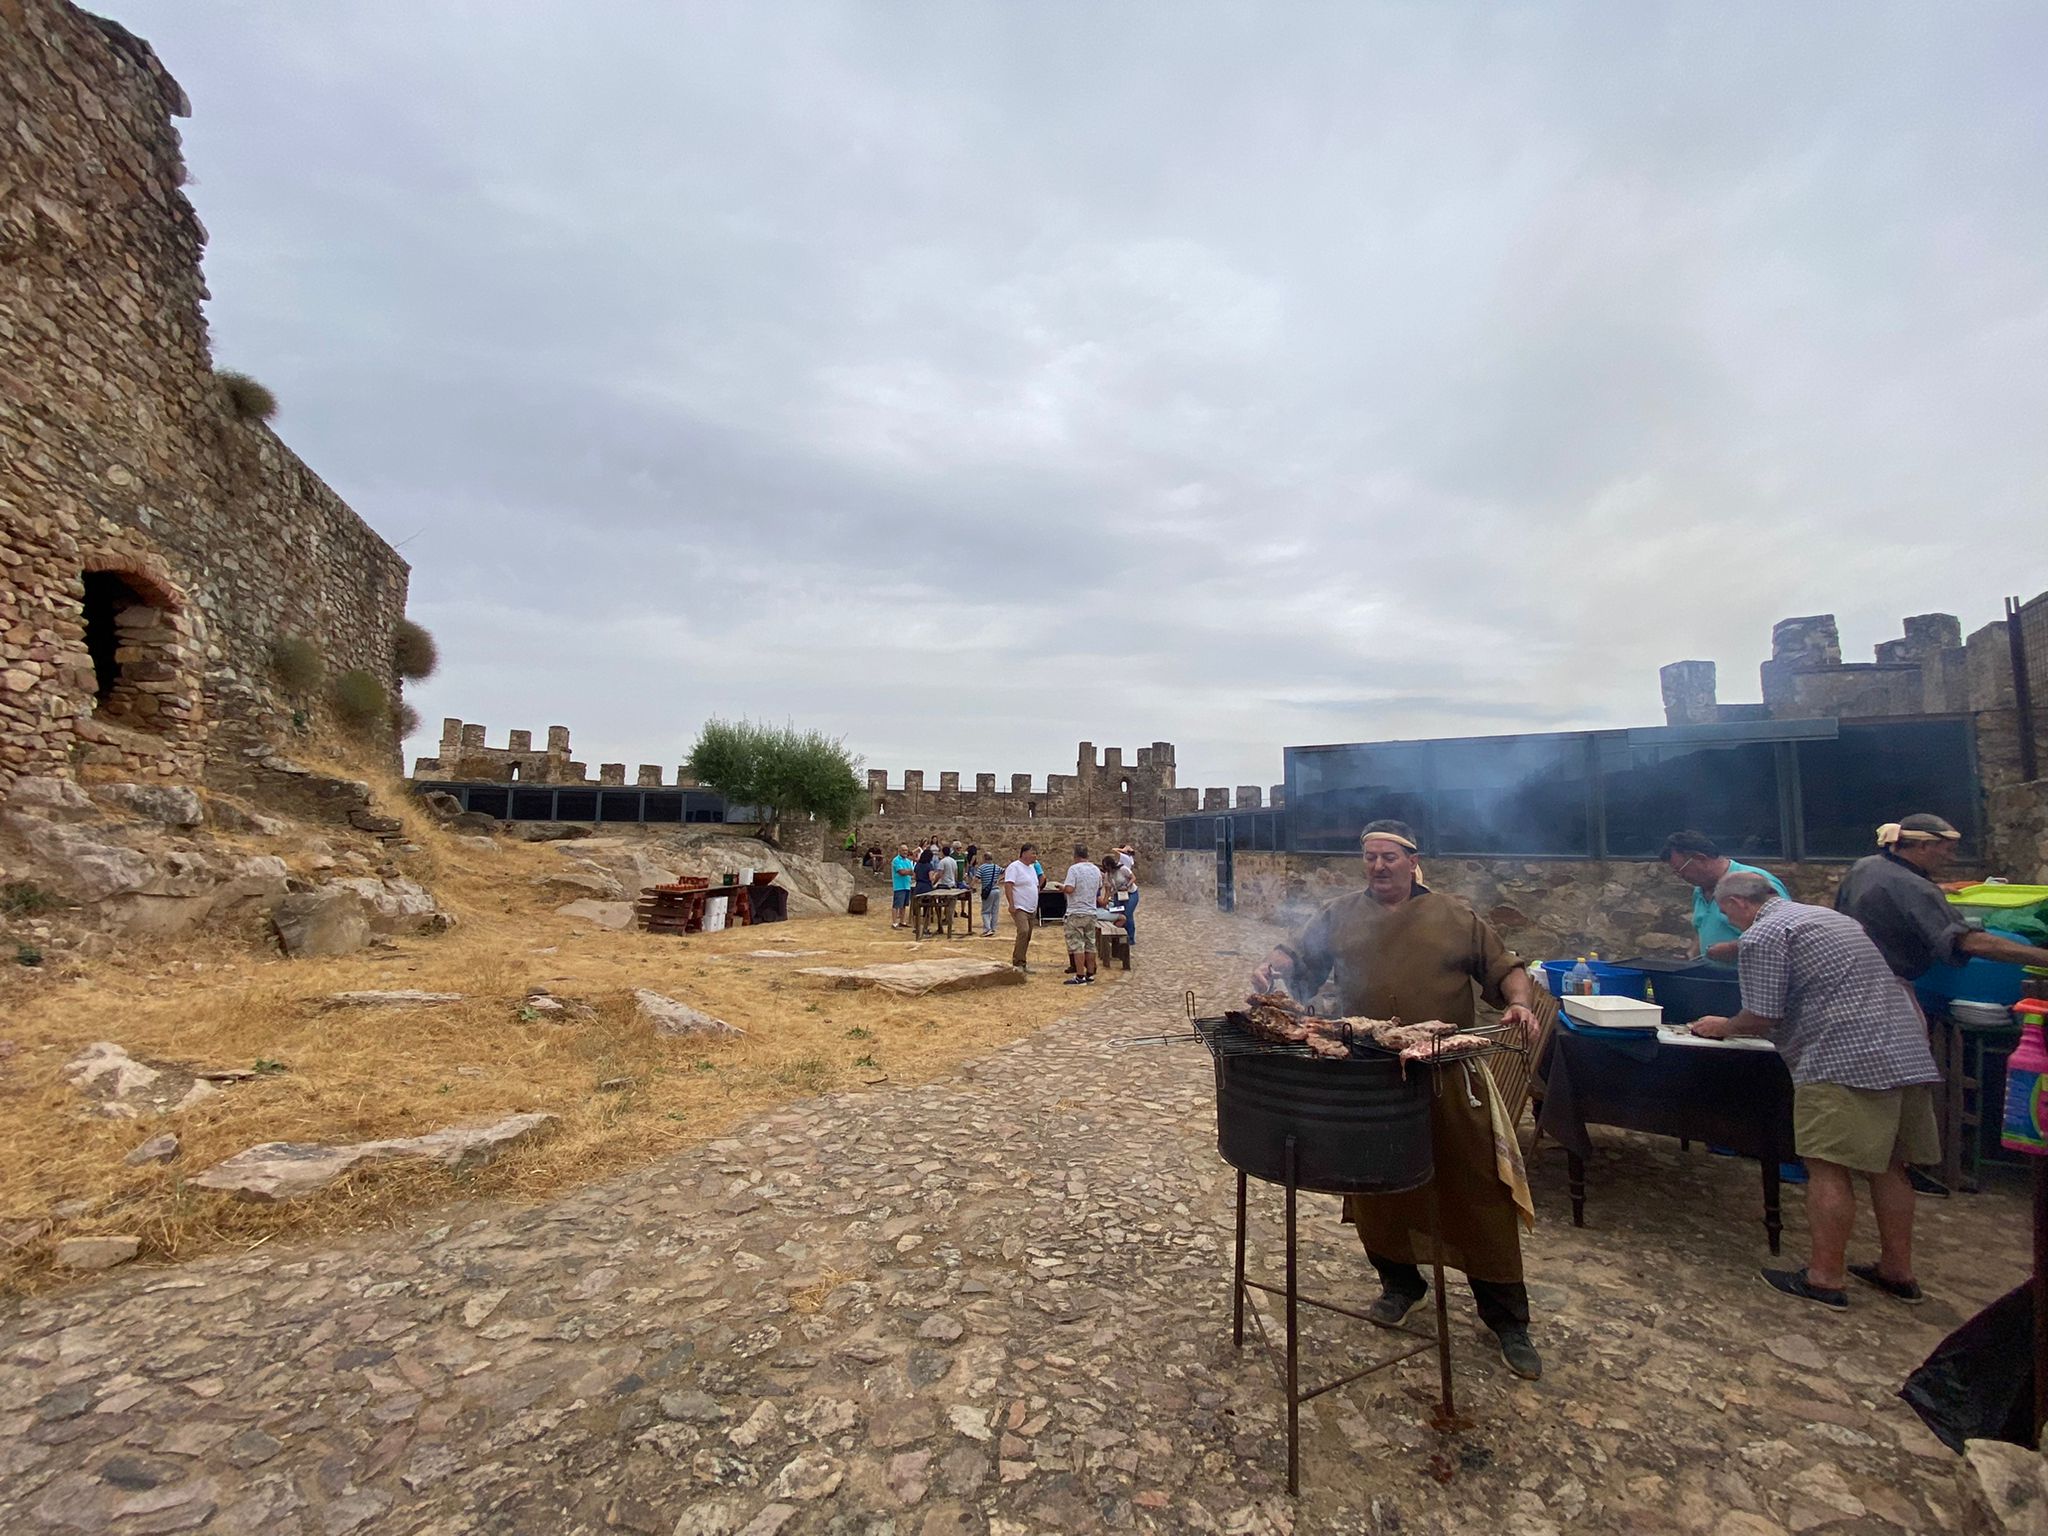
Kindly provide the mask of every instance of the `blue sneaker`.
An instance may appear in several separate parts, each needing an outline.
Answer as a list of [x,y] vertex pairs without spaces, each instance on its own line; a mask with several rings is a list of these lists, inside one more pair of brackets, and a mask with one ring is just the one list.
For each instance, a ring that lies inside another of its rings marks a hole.
[[1808,1181],[1808,1174],[1801,1160],[1792,1160],[1779,1164],[1779,1176],[1782,1184],[1805,1185]]

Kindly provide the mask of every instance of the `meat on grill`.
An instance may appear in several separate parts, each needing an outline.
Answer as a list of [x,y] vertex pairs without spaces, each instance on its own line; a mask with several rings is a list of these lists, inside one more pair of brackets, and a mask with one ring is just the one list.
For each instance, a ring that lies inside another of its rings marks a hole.
[[1305,1045],[1320,1057],[1343,1058],[1351,1041],[1367,1041],[1399,1056],[1403,1062],[1452,1059],[1481,1052],[1493,1043],[1483,1035],[1461,1032],[1458,1026],[1441,1021],[1404,1023],[1396,1019],[1381,1020],[1362,1017],[1322,1018],[1306,1013],[1301,1004],[1285,993],[1254,993],[1248,1000],[1247,1022],[1252,1034],[1275,1043]]
[[1305,1045],[1318,1056],[1336,1059],[1349,1055],[1347,1043],[1335,1026],[1336,1021],[1319,1019],[1301,1012],[1298,1005],[1284,994],[1255,994],[1248,999],[1247,1024],[1253,1034],[1274,1043]]

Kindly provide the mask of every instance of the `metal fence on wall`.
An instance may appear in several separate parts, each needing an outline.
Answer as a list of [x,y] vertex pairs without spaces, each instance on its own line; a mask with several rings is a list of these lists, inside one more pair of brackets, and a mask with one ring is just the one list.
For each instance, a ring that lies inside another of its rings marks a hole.
[[2030,780],[2040,777],[2042,764],[2048,761],[2048,592],[2024,603],[2008,598],[2006,605],[2009,642],[2011,646],[2023,778]]
[[457,797],[465,810],[476,810],[503,820],[661,824],[749,822],[760,819],[752,808],[729,806],[723,797],[712,791],[605,786],[492,784],[462,781],[415,781],[412,786],[415,794],[438,790]]

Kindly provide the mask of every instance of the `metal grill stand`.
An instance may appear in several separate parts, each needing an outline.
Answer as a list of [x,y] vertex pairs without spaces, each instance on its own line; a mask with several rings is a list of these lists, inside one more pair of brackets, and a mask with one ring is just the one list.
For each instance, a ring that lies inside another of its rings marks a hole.
[[[1439,1363],[1440,1399],[1433,1426],[1442,1432],[1458,1428],[1454,1410],[1448,1327],[1448,1306],[1441,1253],[1439,1184],[1433,1173],[1430,1182],[1430,1231],[1436,1318],[1434,1334],[1403,1325],[1397,1331],[1424,1341],[1303,1392],[1300,1385],[1298,1307],[1306,1305],[1364,1321],[1371,1321],[1360,1311],[1300,1293],[1298,1286],[1296,1143],[1292,1134],[1285,1139],[1284,1223],[1285,1287],[1277,1287],[1246,1276],[1248,1174],[1241,1170],[1237,1173],[1233,1345],[1241,1350],[1251,1290],[1284,1298],[1285,1347],[1277,1364],[1287,1400],[1288,1494],[1299,1494],[1299,1412],[1301,1404],[1393,1366],[1435,1346]],[[1255,1302],[1248,1309],[1260,1339],[1270,1355],[1277,1353]]]

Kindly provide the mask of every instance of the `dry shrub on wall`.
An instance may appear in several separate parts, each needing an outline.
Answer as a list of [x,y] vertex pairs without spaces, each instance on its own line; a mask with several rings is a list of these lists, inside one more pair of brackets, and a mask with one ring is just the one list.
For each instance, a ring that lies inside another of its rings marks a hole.
[[238,419],[269,421],[278,409],[277,398],[271,390],[247,374],[230,370],[217,372],[217,378],[229,408]]
[[342,674],[335,679],[331,694],[333,707],[342,721],[354,731],[363,732],[388,719],[391,705],[387,692],[374,676],[360,668]]
[[400,621],[394,631],[394,665],[399,676],[409,681],[421,681],[431,676],[438,663],[438,647],[431,633],[413,620],[407,618]]
[[394,736],[401,741],[408,739],[421,728],[421,717],[415,708],[401,699],[393,702],[391,713],[391,720]]
[[316,691],[325,677],[325,661],[317,645],[299,636],[285,636],[277,641],[272,650],[272,668],[279,681],[293,694],[306,695]]

